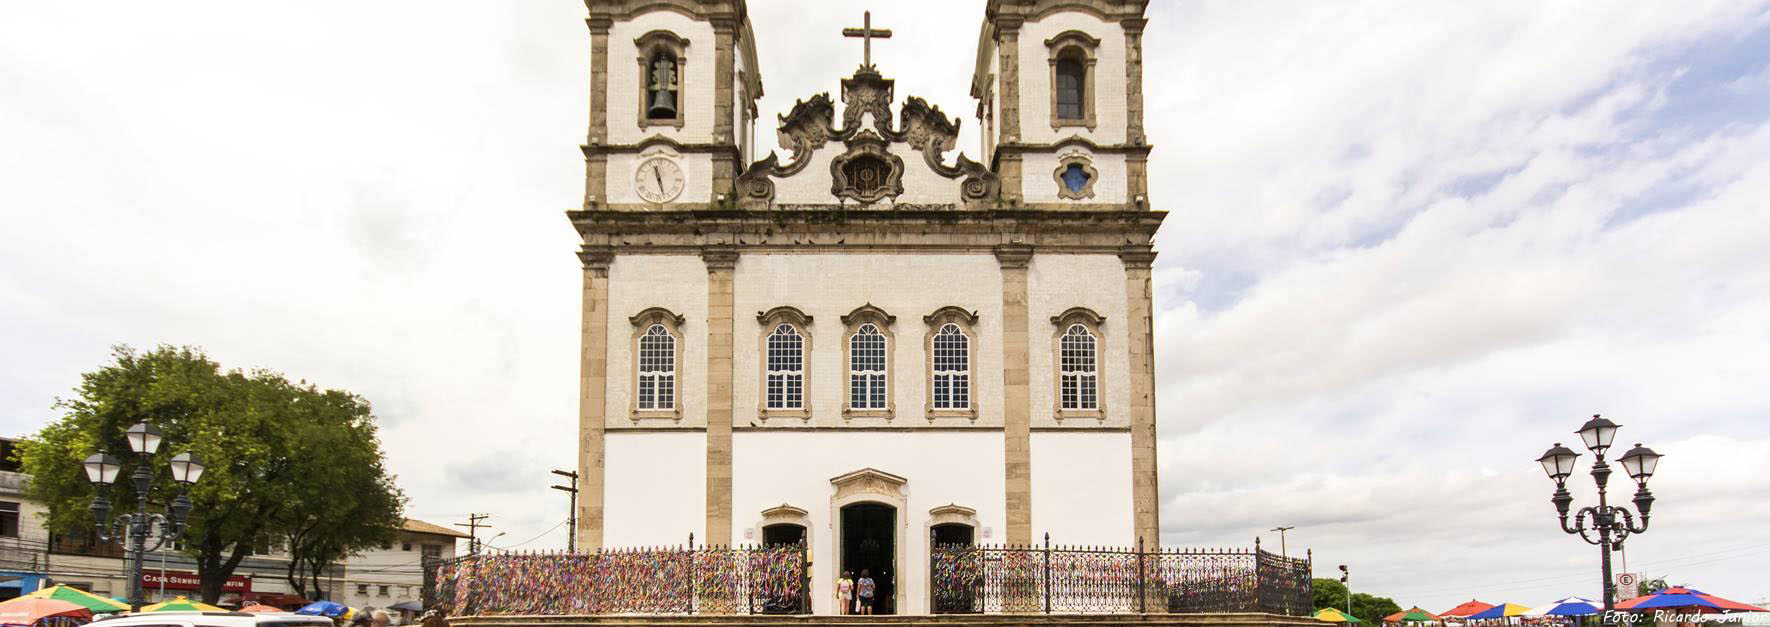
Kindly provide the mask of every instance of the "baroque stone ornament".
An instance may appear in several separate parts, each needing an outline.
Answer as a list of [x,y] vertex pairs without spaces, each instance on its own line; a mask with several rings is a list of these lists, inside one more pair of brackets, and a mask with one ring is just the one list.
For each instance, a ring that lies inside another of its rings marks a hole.
[[835,500],[844,501],[854,497],[863,495],[881,497],[893,500],[900,500],[903,496],[902,488],[907,482],[906,478],[872,468],[865,468],[835,477],[830,480],[836,491]]
[[838,197],[868,204],[895,197],[903,193],[902,179],[904,168],[902,159],[888,152],[886,141],[870,131],[863,131],[848,142],[849,151],[832,159],[830,168],[832,179],[831,193]]
[[[832,195],[871,204],[901,194],[902,159],[891,155],[888,145],[903,142],[922,154],[927,168],[945,178],[960,179],[960,196],[966,207],[981,207],[996,197],[1000,186],[996,176],[984,165],[959,154],[951,166],[943,162],[943,155],[955,147],[961,120],[949,117],[920,97],[908,97],[895,119],[891,114],[895,82],[866,67],[842,81],[842,127],[835,127],[836,113],[834,101],[827,93],[796,101],[789,113],[779,116],[778,142],[791,156],[785,165],[775,152],[749,166],[737,179],[740,208],[761,209],[772,206],[777,188],[771,179],[794,176],[804,170],[815,152],[833,141],[843,142],[849,150],[832,160],[832,173]],[[887,179],[860,179],[883,171]],[[866,124],[866,115],[871,115],[871,124]]]

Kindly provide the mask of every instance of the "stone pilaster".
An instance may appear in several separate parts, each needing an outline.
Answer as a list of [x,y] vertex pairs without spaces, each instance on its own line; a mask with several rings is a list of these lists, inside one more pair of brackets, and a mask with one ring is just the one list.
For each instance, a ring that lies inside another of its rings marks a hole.
[[[613,21],[610,16],[593,14],[587,21],[591,34],[591,60],[589,128],[587,139],[587,146],[597,146],[608,142],[608,112],[607,87],[609,66],[608,40]],[[606,173],[607,160],[606,153],[587,150],[586,188],[583,206],[586,210],[593,209],[600,203],[606,203],[607,194]]]
[[577,522],[577,546],[580,551],[593,551],[602,546],[604,503],[605,430],[606,423],[609,279],[609,268],[614,258],[611,251],[586,248],[578,254],[583,267],[581,333],[579,435]]
[[1029,546],[1033,542],[1031,502],[1030,416],[1028,267],[1033,251],[1031,247],[1022,245],[1001,245],[994,250],[1000,264],[1003,293],[1003,317],[1004,429],[1005,514],[1006,520],[1005,543]]
[[997,159],[999,193],[1004,207],[1011,208],[1019,206],[1023,200],[1023,163],[1021,154],[1017,152],[1001,154]]
[[1128,246],[1119,253],[1125,268],[1126,281],[1131,403],[1130,407],[1133,515],[1135,535],[1143,541],[1146,548],[1160,547],[1159,499],[1156,445],[1155,379],[1154,372],[1152,267],[1156,254],[1147,246]]
[[1126,90],[1127,124],[1126,143],[1134,145],[1141,145],[1147,143],[1144,128],[1144,103],[1142,91],[1142,53],[1141,38],[1147,22],[1146,18],[1122,19],[1121,24],[1125,36],[1126,62]]
[[[715,31],[714,106],[714,124],[713,143],[735,146],[735,51],[738,21],[734,18],[713,18],[711,22]],[[737,167],[735,151],[715,151],[713,155],[712,188],[716,202],[722,194],[727,200],[732,198]]]
[[997,40],[1000,109],[1000,144],[1018,143],[1021,137],[1020,114],[1019,45],[1018,40],[1023,20],[1019,18],[1004,18],[996,20]]
[[734,247],[710,246],[702,249],[702,256],[708,272],[708,332],[706,460],[705,539],[708,545],[729,545],[732,541],[732,465],[734,310],[734,276],[738,255]]

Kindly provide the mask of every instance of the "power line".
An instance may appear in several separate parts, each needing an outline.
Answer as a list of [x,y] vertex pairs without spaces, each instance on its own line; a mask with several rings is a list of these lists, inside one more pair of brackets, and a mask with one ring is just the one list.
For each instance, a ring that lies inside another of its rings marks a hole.
[[[533,537],[529,539],[519,543],[508,545],[504,547],[490,547],[499,550],[507,550],[526,545],[542,538],[570,522],[569,521],[563,521]],[[488,542],[487,546],[491,546]]]

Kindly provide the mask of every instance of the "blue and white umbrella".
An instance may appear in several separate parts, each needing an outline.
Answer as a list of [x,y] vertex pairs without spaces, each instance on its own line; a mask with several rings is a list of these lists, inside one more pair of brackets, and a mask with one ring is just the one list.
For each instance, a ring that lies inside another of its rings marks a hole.
[[1578,597],[1569,597],[1556,601],[1551,604],[1539,607],[1526,613],[1525,616],[1583,616],[1599,614],[1600,610],[1595,601]]

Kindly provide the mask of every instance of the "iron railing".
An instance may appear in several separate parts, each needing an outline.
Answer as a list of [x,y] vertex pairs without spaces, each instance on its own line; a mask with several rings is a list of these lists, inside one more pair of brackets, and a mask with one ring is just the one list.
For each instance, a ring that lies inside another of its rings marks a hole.
[[1141,543],[1135,548],[1051,546],[1048,533],[1042,546],[935,544],[930,556],[933,613],[1142,613],[1260,612],[1304,616],[1312,610],[1311,559],[1283,557],[1260,550],[1258,539],[1253,549],[1175,549],[1145,550]]
[[425,563],[424,604],[449,616],[498,615],[677,614],[810,614],[807,547],[802,543],[770,546],[695,546],[690,546],[600,550],[593,553],[548,552],[484,554]]

